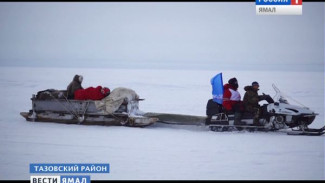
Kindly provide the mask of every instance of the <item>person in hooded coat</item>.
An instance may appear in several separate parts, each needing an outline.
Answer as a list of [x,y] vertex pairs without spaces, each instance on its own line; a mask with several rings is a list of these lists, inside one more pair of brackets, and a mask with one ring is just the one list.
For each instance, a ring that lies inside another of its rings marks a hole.
[[246,123],[241,122],[241,117],[244,110],[244,108],[241,100],[241,96],[239,92],[237,90],[239,86],[236,78],[232,78],[227,82],[229,83],[224,85],[223,102],[222,104],[224,109],[226,110],[225,112],[229,114],[230,113],[234,113],[234,124],[237,125],[243,125]]
[[258,126],[260,125],[259,120],[259,116],[262,114],[263,110],[263,108],[261,111],[261,106],[259,105],[259,101],[265,100],[269,103],[273,103],[274,102],[272,98],[268,95],[265,95],[263,92],[263,95],[258,95],[259,85],[259,83],[255,81],[254,81],[251,86],[245,86],[244,89],[246,92],[244,96],[243,100],[245,111],[250,113],[254,114],[254,122],[253,124]]
[[260,108],[259,101],[261,101],[262,97],[258,95],[259,85],[257,81],[253,82],[251,86],[245,86],[244,89],[246,92],[243,99],[245,110],[246,111],[252,113],[254,113]]
[[83,80],[83,76],[79,75],[75,75],[72,82],[67,86],[67,98],[70,99],[74,99],[74,92],[79,89],[83,89],[83,86],[82,88],[81,84]]
[[74,99],[77,100],[100,100],[104,98],[110,94],[110,89],[106,87],[98,86],[96,88],[92,87],[89,87],[85,89],[79,89],[75,91],[74,95]]

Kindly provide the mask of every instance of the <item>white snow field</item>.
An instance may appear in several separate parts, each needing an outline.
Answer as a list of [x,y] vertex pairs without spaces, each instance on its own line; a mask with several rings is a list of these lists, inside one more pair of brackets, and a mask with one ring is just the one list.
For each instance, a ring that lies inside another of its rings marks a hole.
[[110,174],[90,174],[92,180],[201,180],[254,180],[259,179],[282,180],[324,180],[324,136],[289,136],[282,132],[213,132],[204,126],[167,125],[159,123],[143,128],[137,128],[118,126],[98,126],[70,125],[50,123],[27,122],[19,113],[31,109],[31,98],[37,91],[51,88],[58,89],[65,89],[76,73],[84,76],[83,87],[102,85],[113,89],[117,87],[127,87],[136,91],[144,101],[140,102],[140,110],[147,112],[159,112],[198,115],[205,116],[206,102],[212,97],[210,79],[219,72],[223,72],[223,80],[225,84],[231,77],[236,77],[239,81],[241,95],[244,95],[243,87],[256,80],[260,83],[260,94],[263,92],[272,96],[276,94],[271,86],[273,82],[282,91],[311,109],[319,113],[311,127],[317,128],[324,126],[324,72],[257,71],[191,70],[93,69],[55,68],[30,68],[0,67],[1,106],[0,115],[0,180],[30,180],[29,163],[110,163]]

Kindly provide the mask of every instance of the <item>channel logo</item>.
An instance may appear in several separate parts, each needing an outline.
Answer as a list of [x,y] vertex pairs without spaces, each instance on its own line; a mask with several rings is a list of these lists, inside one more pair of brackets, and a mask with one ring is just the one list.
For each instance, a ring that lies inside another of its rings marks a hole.
[[[80,174],[87,173],[85,174],[98,173],[109,173],[110,171],[110,165],[108,164],[87,164],[83,163],[79,164],[43,164],[45,163],[37,164],[31,163],[30,166],[30,174],[33,174],[30,179],[30,183],[90,183],[91,181],[90,175],[48,175],[51,174],[72,174],[70,173],[77,174],[75,173]],[[47,174],[45,175],[33,175],[35,174]]]
[[49,176],[45,175],[47,176],[31,176],[30,183],[91,183],[90,176],[78,175],[80,176]]
[[256,0],[256,15],[302,15],[302,0]]

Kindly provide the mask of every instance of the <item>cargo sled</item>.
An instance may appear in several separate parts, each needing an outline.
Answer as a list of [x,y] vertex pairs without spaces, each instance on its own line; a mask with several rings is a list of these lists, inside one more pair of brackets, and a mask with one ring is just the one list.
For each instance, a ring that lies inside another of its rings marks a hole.
[[66,98],[66,90],[56,90],[50,89],[48,90],[40,91],[37,95],[33,94],[31,99],[32,103],[32,109],[27,112],[23,112],[19,113],[28,121],[37,122],[50,122],[70,124],[97,125],[119,126],[142,127],[150,125],[156,122],[159,119],[151,117],[147,117],[137,113],[138,109],[138,102],[145,99],[132,100],[128,102],[127,98],[114,113],[110,114],[106,114],[105,111],[97,109],[94,100],[71,100]]

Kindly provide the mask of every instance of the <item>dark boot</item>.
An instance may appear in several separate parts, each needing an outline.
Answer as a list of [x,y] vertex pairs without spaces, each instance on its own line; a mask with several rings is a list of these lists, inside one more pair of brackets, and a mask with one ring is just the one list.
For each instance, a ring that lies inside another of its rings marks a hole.
[[238,112],[235,112],[234,117],[234,125],[246,125],[246,123],[242,122],[241,123],[241,118],[242,114]]
[[257,108],[253,119],[253,125],[256,126],[261,126],[261,124],[259,122],[259,116],[260,110],[258,109]]
[[205,125],[210,125],[211,124],[211,120],[212,116],[208,116],[205,121]]
[[253,122],[253,126],[263,126],[259,123],[259,119],[258,116],[254,116]]

